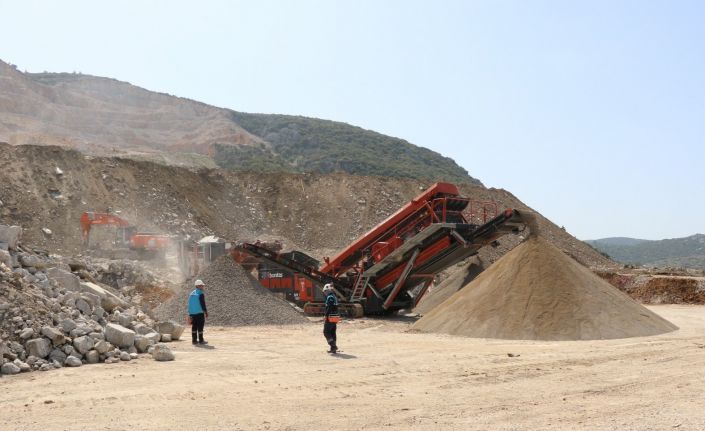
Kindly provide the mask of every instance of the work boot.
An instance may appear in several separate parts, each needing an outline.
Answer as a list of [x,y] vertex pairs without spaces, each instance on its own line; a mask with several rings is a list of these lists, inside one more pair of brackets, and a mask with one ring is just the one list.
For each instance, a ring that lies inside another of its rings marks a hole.
[[198,343],[197,337],[197,333],[196,332],[192,332],[192,344],[194,344],[194,345]]
[[199,341],[198,339],[198,344],[208,344],[208,342],[204,340],[203,334],[204,333],[200,332],[198,334]]

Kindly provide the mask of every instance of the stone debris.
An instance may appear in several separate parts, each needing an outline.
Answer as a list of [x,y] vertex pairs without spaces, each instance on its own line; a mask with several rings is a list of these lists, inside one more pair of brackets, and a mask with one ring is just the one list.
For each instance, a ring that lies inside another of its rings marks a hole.
[[[77,259],[66,262],[62,257],[26,247],[20,242],[22,231],[21,227],[0,225],[0,374],[15,374],[34,370],[47,371],[66,366],[78,367],[83,364],[110,363],[133,360],[159,342],[177,339],[184,330],[183,326],[176,324],[157,326],[155,321],[132,301],[133,297],[126,294],[124,290],[100,283],[101,275],[111,273],[100,270],[91,262]],[[154,280],[143,276],[139,266],[130,266],[129,279]],[[170,331],[162,334],[155,327]],[[113,271],[124,267],[113,265]]]

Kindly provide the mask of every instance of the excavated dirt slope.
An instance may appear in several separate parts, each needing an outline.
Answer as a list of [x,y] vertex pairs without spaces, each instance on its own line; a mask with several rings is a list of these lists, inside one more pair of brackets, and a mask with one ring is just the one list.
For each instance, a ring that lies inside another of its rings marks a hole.
[[640,302],[647,304],[705,304],[705,276],[699,275],[665,274],[654,274],[649,270],[636,270],[639,272],[631,273],[626,270],[623,272],[598,271],[597,274],[613,285]]
[[542,237],[532,236],[494,264],[463,289],[441,304],[413,325],[413,330],[485,338],[552,340],[575,340],[608,339],[653,335],[671,331],[677,327],[639,304],[566,255]]
[[[209,316],[206,324],[219,326],[272,325],[305,323],[309,321],[287,302],[275,296],[263,287],[239,265],[235,264],[229,256],[223,256],[211,264],[199,277],[207,285],[204,289]],[[184,284],[181,288],[172,298],[155,310],[155,314],[164,319],[174,319],[178,321],[184,321],[186,317],[187,300],[190,293],[194,289],[193,280]]]
[[[91,157],[56,147],[36,146],[12,146],[0,143],[0,223],[23,225],[25,242],[62,255],[81,252],[81,235],[78,221],[83,211],[102,211],[110,207],[130,222],[145,230],[198,237],[212,233],[230,240],[281,239],[287,248],[297,248],[319,258],[332,255],[397,210],[431,184],[420,180],[354,176],[345,174],[313,175],[245,173],[235,174],[214,170],[194,170],[118,158]],[[590,267],[605,267],[615,264],[540,215],[538,221],[542,234],[565,252]],[[461,194],[475,200],[496,201],[499,209],[508,207],[527,209],[526,205],[505,190],[461,185]],[[520,242],[520,235],[509,235],[500,238],[498,248],[486,247],[479,253],[485,263],[491,263]],[[51,234],[43,233],[42,228],[51,229]]]

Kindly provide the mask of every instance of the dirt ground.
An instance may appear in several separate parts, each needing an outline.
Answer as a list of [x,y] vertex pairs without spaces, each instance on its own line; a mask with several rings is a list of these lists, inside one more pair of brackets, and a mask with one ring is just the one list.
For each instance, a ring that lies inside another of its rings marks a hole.
[[705,426],[705,306],[665,305],[649,307],[682,329],[659,336],[606,341],[552,342],[485,340],[406,332],[411,320],[390,321],[367,319],[345,322],[339,326],[339,343],[344,353],[334,358],[326,354],[319,324],[285,327],[206,328],[213,349],[193,348],[187,340],[171,344],[178,359],[165,364],[146,359],[110,365],[96,365],[0,378],[0,430],[62,429],[121,430],[127,429],[150,430],[377,430],[404,429],[455,430],[486,429],[512,430],[564,429],[650,430],[655,429],[702,430]]

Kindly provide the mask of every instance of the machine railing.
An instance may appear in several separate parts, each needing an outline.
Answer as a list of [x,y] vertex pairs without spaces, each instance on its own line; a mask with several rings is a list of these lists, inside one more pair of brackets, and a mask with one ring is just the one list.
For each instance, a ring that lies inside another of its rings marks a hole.
[[457,223],[465,223],[466,221],[461,210],[448,210],[448,203],[452,202],[455,206],[466,207],[470,200],[465,198],[455,197],[443,197],[427,202],[425,206],[416,212],[410,215],[398,223],[391,229],[382,235],[371,245],[363,250],[363,256],[386,255],[392,252],[402,245],[407,240],[420,232],[427,227],[434,223],[443,223],[447,221],[450,216],[454,216],[452,222]]
[[469,204],[469,210],[465,212],[465,216],[468,221],[473,224],[482,225],[494,218],[499,214],[497,202],[491,201],[479,201],[471,200]]

